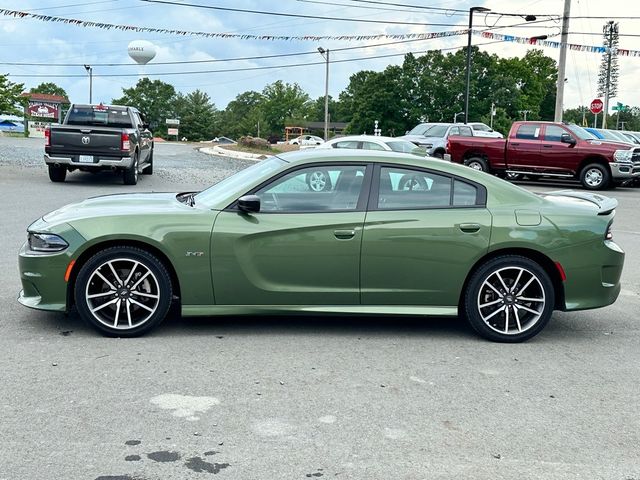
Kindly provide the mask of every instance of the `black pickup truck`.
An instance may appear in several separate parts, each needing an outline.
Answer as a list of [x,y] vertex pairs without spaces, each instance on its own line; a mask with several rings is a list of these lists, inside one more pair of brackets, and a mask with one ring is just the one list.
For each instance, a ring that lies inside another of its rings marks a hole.
[[62,124],[52,126],[45,131],[45,150],[44,159],[48,167],[50,180],[54,182],[64,182],[67,173],[77,169],[83,171],[111,170],[121,172],[125,185],[136,185],[139,173],[153,174],[153,136],[139,111],[132,107],[124,106],[72,104]]

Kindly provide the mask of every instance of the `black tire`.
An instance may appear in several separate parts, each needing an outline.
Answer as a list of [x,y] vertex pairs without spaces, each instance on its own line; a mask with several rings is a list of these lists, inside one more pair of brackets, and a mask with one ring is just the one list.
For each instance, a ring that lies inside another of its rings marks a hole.
[[306,182],[310,190],[317,192],[327,191],[331,190],[332,186],[331,179],[327,170],[322,169],[318,169],[306,175]]
[[147,175],[152,175],[153,173],[153,160],[154,150],[153,147],[150,151],[149,155],[148,160],[147,159],[148,164],[142,172],[142,174]]
[[[479,267],[471,277],[464,293],[463,312],[469,323],[478,334],[487,339],[498,342],[511,343],[523,342],[537,335],[550,320],[555,304],[555,297],[553,285],[546,271],[536,262],[528,258],[516,255],[504,255],[490,260]],[[500,277],[508,289],[504,290]],[[522,287],[526,288],[519,292]]]
[[[106,336],[119,337],[132,337],[139,336],[153,329],[165,319],[171,303],[172,295],[172,286],[170,276],[162,262],[153,255],[143,249],[126,246],[113,246],[105,249],[93,255],[81,268],[76,279],[74,291],[75,302],[80,316],[86,323]],[[110,262],[118,276],[116,277],[107,262]],[[97,274],[98,270],[110,284]],[[100,308],[103,301],[110,304]],[[88,295],[99,295],[89,299]],[[147,309],[154,309],[149,314]]]
[[126,185],[136,185],[138,181],[139,154],[136,152],[134,155],[133,163],[131,167],[123,171],[123,183]]
[[401,178],[398,184],[398,190],[419,191],[424,191],[429,190],[428,184],[422,175],[405,174]]
[[444,159],[444,157],[445,151],[439,150],[438,150],[434,152],[432,156],[439,159]]
[[599,190],[606,189],[609,185],[611,181],[611,176],[608,167],[598,163],[594,163],[585,166],[580,173],[580,182],[585,189],[592,190]]
[[464,163],[467,166],[476,170],[487,172],[490,170],[484,158],[478,157],[472,157],[465,160]]
[[66,167],[55,166],[50,164],[48,167],[48,171],[49,177],[52,182],[64,182],[65,180],[67,171]]

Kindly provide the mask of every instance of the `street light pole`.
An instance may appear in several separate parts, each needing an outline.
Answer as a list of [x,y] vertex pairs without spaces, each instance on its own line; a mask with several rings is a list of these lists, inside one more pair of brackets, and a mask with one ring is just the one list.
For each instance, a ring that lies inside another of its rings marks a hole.
[[327,141],[328,139],[329,120],[328,101],[329,70],[329,50],[321,47],[318,47],[319,54],[320,53],[326,61],[325,89],[325,93],[324,116],[324,140]]
[[562,21],[560,45],[560,50],[558,66],[558,74],[556,90],[556,98],[554,120],[556,122],[561,122],[563,117],[564,86],[568,36],[569,28],[569,20],[571,0],[564,0],[564,9]]
[[84,67],[85,69],[89,75],[89,104],[93,103],[92,102],[92,67],[89,65],[87,65],[85,63]]
[[491,10],[484,7],[471,7],[469,11],[469,16],[468,39],[466,54],[466,81],[465,90],[464,113],[464,123],[467,124],[468,122],[469,98],[471,57],[472,28],[473,22],[473,12],[487,12]]

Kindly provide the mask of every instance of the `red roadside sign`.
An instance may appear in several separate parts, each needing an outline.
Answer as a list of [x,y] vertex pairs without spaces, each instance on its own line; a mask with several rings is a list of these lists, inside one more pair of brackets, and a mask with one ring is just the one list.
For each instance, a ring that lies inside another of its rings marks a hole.
[[590,107],[590,111],[594,114],[598,114],[602,112],[603,110],[603,105],[604,107],[602,100],[598,99],[595,99],[591,102]]

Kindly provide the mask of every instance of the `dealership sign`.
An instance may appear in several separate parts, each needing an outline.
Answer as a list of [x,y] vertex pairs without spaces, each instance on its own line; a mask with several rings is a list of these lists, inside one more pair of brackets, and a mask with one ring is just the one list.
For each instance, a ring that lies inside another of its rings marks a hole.
[[58,118],[58,112],[59,104],[42,102],[36,101],[30,101],[28,107],[28,115],[32,117],[45,118]]

